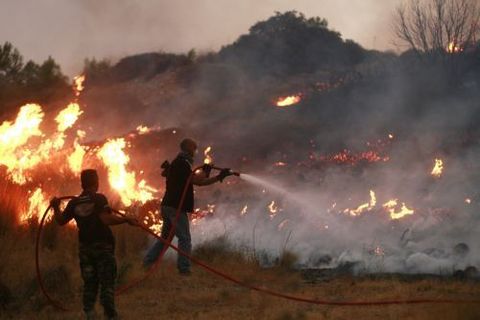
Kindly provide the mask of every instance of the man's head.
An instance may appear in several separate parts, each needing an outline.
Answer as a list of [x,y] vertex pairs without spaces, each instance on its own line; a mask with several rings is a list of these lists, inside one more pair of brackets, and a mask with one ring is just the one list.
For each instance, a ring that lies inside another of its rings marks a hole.
[[85,190],[94,191],[94,192],[98,191],[99,184],[99,180],[98,175],[96,170],[92,169],[86,169],[81,172],[81,180],[82,188]]
[[197,144],[194,140],[187,138],[183,140],[182,141],[180,144],[180,149],[192,157],[195,155],[197,148]]

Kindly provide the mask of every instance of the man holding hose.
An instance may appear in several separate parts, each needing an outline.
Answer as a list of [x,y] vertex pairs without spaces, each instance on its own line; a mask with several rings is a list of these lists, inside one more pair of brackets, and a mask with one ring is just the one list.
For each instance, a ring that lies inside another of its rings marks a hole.
[[[205,186],[213,184],[217,182],[222,182],[224,178],[233,174],[230,169],[222,169],[218,175],[213,177],[208,177],[212,167],[208,165],[204,165],[203,170],[193,173],[192,179],[187,183],[192,172],[193,159],[197,149],[197,143],[191,139],[184,139],[180,145],[180,152],[167,169],[166,178],[166,190],[161,205],[161,212],[163,220],[161,235],[162,239],[167,239],[175,222],[177,210],[181,210],[175,228],[175,235],[178,239],[178,245],[180,250],[189,254],[191,253],[191,239],[188,214],[194,211],[194,198],[193,185],[201,186]],[[151,266],[157,259],[161,253],[164,247],[164,243],[158,240],[149,249],[143,261],[145,267]],[[177,259],[177,267],[181,275],[190,275],[190,262],[188,258],[178,254]],[[187,188],[183,204],[181,208],[179,208],[183,192],[185,188]]]
[[81,274],[84,282],[83,295],[83,308],[87,319],[96,319],[94,307],[100,289],[100,301],[104,309],[106,319],[118,319],[114,301],[114,291],[116,275],[116,262],[114,253],[115,241],[110,226],[127,223],[133,226],[138,226],[138,221],[132,217],[122,217],[112,214],[106,197],[102,194],[97,192],[99,187],[99,180],[96,170],[88,169],[81,172],[82,194],[68,202],[64,211],[60,210],[60,199],[54,197],[50,203],[54,211],[55,221],[60,225],[66,225],[70,220],[75,219],[79,232],[79,255]]

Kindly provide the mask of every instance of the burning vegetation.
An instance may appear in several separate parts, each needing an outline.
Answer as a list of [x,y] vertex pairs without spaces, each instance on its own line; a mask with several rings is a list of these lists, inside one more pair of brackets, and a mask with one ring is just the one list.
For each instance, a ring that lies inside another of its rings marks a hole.
[[[203,56],[154,53],[127,57],[115,64],[87,61],[84,74],[65,86],[74,92],[51,100],[9,98],[10,111],[3,113],[0,128],[0,162],[4,185],[4,202],[14,207],[14,228],[35,227],[51,197],[78,193],[78,176],[83,168],[99,169],[102,190],[112,201],[112,206],[135,214],[144,225],[159,233],[163,224],[158,210],[165,184],[160,167],[162,161],[174,158],[180,140],[186,136],[195,136],[201,144],[196,163],[227,165],[240,171],[242,180],[228,180],[213,190],[196,189],[196,207],[190,216],[195,247],[219,237],[227,238],[240,251],[248,251],[262,267],[274,266],[286,250],[296,253],[293,268],[337,268],[354,272],[390,272],[450,274],[480,264],[474,236],[478,230],[477,163],[480,132],[477,125],[480,115],[478,48],[462,40],[441,44],[437,51],[455,61],[455,68],[445,68],[444,61],[424,65],[413,52],[428,61],[433,51],[425,52],[416,48],[399,55],[368,50],[330,30],[325,20],[305,17],[297,12],[287,12],[258,23],[245,35],[214,54]],[[454,248],[463,243],[467,248],[460,252]],[[21,86],[21,80],[9,81]]]

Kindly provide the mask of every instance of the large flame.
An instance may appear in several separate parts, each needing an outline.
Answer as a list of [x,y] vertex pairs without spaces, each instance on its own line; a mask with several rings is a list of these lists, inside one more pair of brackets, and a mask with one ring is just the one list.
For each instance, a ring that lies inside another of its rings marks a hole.
[[44,210],[48,207],[48,202],[41,188],[37,187],[31,194],[28,199],[28,204],[27,209],[20,217],[20,223],[26,223],[40,219]]
[[126,145],[124,138],[118,138],[106,142],[98,152],[98,156],[104,163],[108,170],[108,177],[111,187],[117,191],[123,204],[129,207],[134,201],[138,201],[144,203],[149,200],[153,199],[153,195],[157,190],[147,185],[145,179],[137,183],[135,172],[130,172],[126,168],[131,158],[124,152]]
[[21,107],[16,119],[14,122],[4,121],[0,127],[0,164],[6,166],[8,174],[13,181],[19,184],[24,184],[27,180],[23,172],[38,163],[38,159],[31,159],[32,153],[28,148],[23,148],[32,137],[37,137],[43,135],[39,128],[44,116],[42,109],[39,104],[28,104]]
[[72,127],[76,122],[77,121],[79,116],[84,112],[80,110],[80,106],[76,103],[70,103],[66,108],[59,112],[59,113],[55,119],[55,120],[58,124],[58,130],[59,132],[63,132],[67,129]]

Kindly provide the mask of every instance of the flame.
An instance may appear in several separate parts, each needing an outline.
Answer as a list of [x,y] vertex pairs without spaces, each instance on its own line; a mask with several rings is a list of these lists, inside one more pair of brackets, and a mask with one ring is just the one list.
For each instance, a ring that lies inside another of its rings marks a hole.
[[27,149],[22,149],[31,138],[43,135],[39,128],[44,116],[41,106],[37,104],[28,104],[21,107],[15,121],[13,123],[9,121],[4,121],[0,127],[0,164],[6,166],[8,175],[15,183],[22,184],[26,183],[27,179],[24,174],[24,171],[30,168],[38,163],[39,159],[32,159],[32,152]]
[[466,204],[471,204],[472,200],[470,198],[466,198],[465,201]]
[[456,43],[455,41],[451,41],[448,45],[446,49],[447,53],[453,54],[454,53],[458,53],[463,51],[463,48]]
[[298,94],[296,95],[295,95],[283,97],[278,98],[276,102],[276,106],[279,107],[284,107],[293,105],[299,103],[301,100],[301,96],[302,95]]
[[269,205],[268,204],[268,208],[270,212],[270,214],[269,215],[272,220],[275,215],[276,215],[278,211],[278,207],[275,205],[275,201],[273,199]]
[[27,210],[22,214],[20,216],[20,223],[27,223],[35,219],[39,221],[43,212],[48,206],[48,202],[41,188],[39,186],[29,197]]
[[208,146],[204,151],[204,157],[205,155],[204,164],[211,164],[213,160],[209,153],[210,153],[211,149],[212,150],[211,146]]
[[387,210],[389,213],[392,220],[395,220],[400,219],[406,216],[406,215],[410,215],[414,214],[414,210],[407,207],[405,203],[401,202],[403,203],[398,211],[394,210],[398,207],[398,200],[396,199],[392,199],[383,204],[383,208]]
[[74,76],[74,83],[73,88],[76,96],[78,97],[84,89],[83,83],[85,80],[85,75]]
[[242,209],[240,213],[242,216],[246,214],[248,209],[248,205],[245,205]]
[[376,196],[374,191],[370,189],[370,198],[369,202],[360,205],[355,209],[346,209],[345,208],[344,213],[348,213],[353,216],[358,216],[363,213],[363,212],[372,210],[375,206],[377,201],[376,200]]
[[79,144],[77,140],[75,140],[74,145],[74,151],[69,155],[67,159],[69,166],[71,170],[75,175],[79,175],[82,169],[83,160],[86,152],[84,147],[83,146]]
[[124,150],[126,146],[126,141],[122,138],[117,138],[119,139],[108,140],[100,149],[97,154],[99,158],[103,161],[108,170],[108,177],[110,185],[119,195],[121,200],[124,205],[129,206],[135,201],[140,201],[142,204],[149,200],[153,199],[153,193],[158,191],[147,185],[145,179],[137,183],[135,172],[129,172],[126,168],[130,160],[129,156],[125,154]]
[[441,177],[441,176],[443,172],[443,161],[440,159],[435,159],[435,163],[433,168],[431,172],[431,175],[437,178]]
[[80,110],[80,106],[76,103],[70,103],[66,108],[59,112],[59,113],[55,119],[55,120],[58,124],[57,130],[60,132],[64,132],[67,129],[73,126],[76,122],[81,114],[84,112]]
[[145,134],[151,131],[151,129],[146,126],[140,125],[136,128],[136,129],[138,133],[138,134],[143,135],[141,134]]

